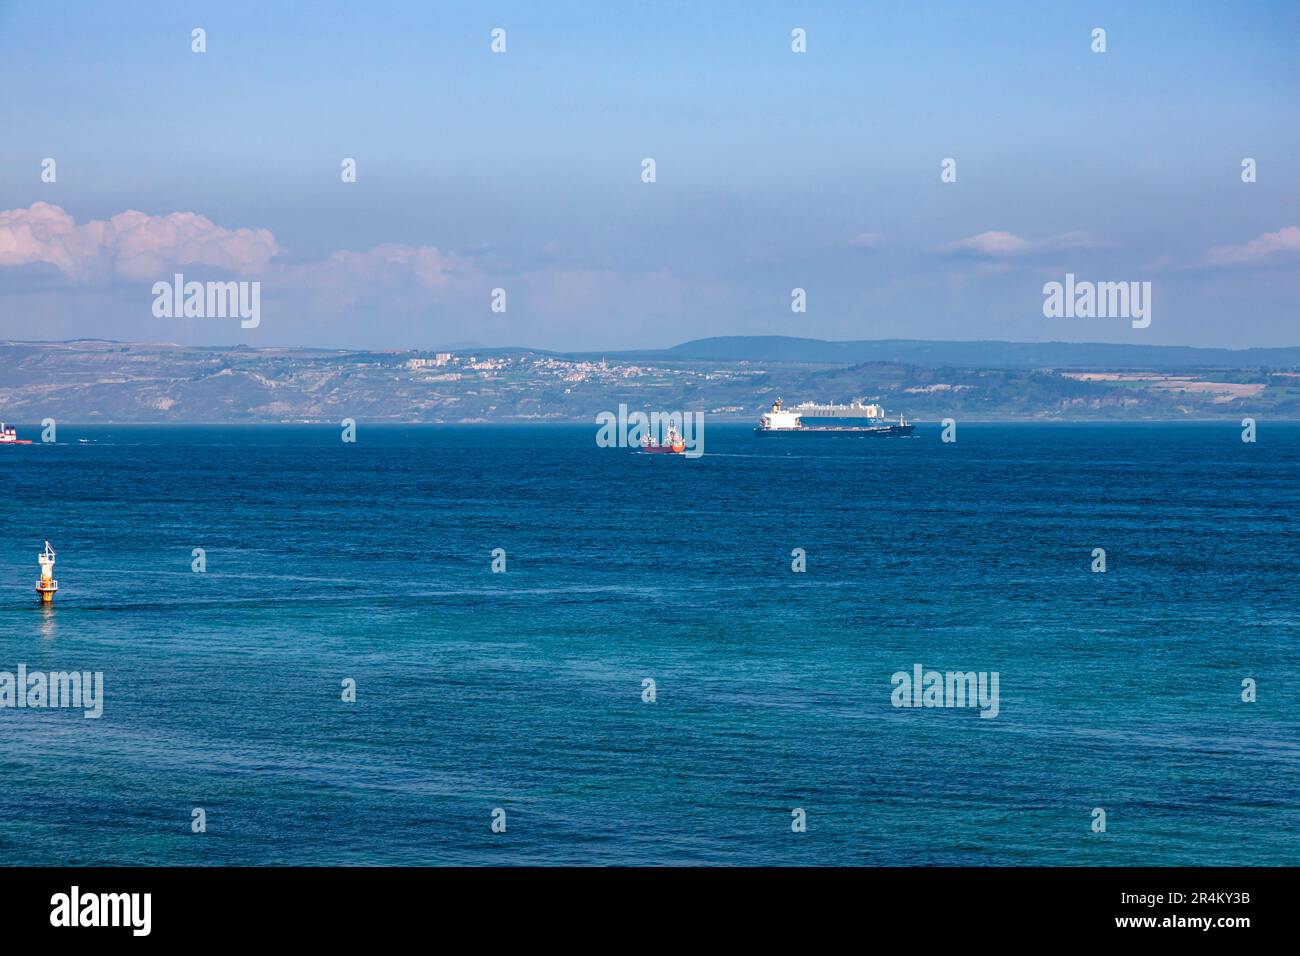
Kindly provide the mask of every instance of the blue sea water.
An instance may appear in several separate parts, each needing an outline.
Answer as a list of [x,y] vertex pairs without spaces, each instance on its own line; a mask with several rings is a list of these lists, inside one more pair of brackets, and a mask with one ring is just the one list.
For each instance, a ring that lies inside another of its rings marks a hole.
[[[745,426],[707,425],[706,455],[694,461],[595,446],[596,427],[366,426],[346,445],[336,427],[59,427],[59,444],[0,449],[0,669],[103,671],[106,703],[98,721],[71,710],[0,709],[0,860],[10,864],[1299,864],[1300,425],[1262,423],[1254,445],[1233,424],[961,425],[955,445],[924,425],[913,439],[758,438]],[[924,668],[999,672],[1000,713],[891,706],[891,674]],[[37,551],[47,537],[58,551],[59,593],[51,610],[36,604]],[[190,832],[193,808],[206,810],[207,833]],[[507,573],[491,573],[492,549],[506,550]],[[791,832],[792,809],[807,811],[807,833]],[[207,572],[191,571],[192,548],[206,549]],[[806,550],[807,572],[791,572],[792,549]],[[506,833],[491,832],[493,808],[506,810]],[[343,679],[357,681],[356,703],[341,701]],[[1090,571],[1096,547],[1106,549],[1107,572]],[[1106,810],[1106,833],[1092,833],[1094,807]],[[1241,701],[1246,677],[1257,681],[1258,701]],[[656,702],[642,702],[643,679],[655,680]]]

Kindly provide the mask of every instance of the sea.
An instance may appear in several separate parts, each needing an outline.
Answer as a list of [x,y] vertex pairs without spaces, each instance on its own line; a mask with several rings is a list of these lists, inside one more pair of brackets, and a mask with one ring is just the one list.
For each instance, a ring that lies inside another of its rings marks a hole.
[[[926,423],[909,439],[755,435],[750,426],[707,422],[703,456],[693,459],[597,445],[597,425],[370,425],[360,422],[350,443],[337,426],[57,426],[57,442],[0,448],[0,671],[102,673],[102,716],[71,708],[0,706],[0,861],[12,865],[1298,865],[1300,853],[1300,424],[1260,422],[1254,443],[1237,423],[957,424],[954,442]],[[899,678],[921,672],[997,674],[998,706],[900,706]],[[43,608],[34,590],[45,540],[57,551],[58,596]]]

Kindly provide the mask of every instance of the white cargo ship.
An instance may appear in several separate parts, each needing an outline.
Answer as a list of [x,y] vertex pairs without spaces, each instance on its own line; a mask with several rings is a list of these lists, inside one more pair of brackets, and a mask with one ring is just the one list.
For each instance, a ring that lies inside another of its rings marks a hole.
[[901,413],[897,422],[887,421],[883,405],[853,403],[848,405],[820,404],[809,402],[786,408],[779,397],[773,403],[770,410],[762,414],[755,433],[762,435],[811,434],[890,437],[911,435],[915,426],[906,422]]

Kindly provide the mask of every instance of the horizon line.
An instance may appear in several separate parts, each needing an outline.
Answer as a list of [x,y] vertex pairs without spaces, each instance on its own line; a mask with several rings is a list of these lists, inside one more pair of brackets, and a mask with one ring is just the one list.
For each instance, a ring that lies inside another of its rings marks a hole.
[[1184,344],[1049,340],[1025,341],[1006,339],[938,339],[916,338],[834,339],[774,334],[729,334],[692,339],[665,346],[624,347],[607,349],[578,348],[562,349],[515,345],[471,345],[387,348],[310,345],[253,345],[248,343],[216,344],[189,344],[170,341],[124,340],[89,337],[62,339],[2,339],[0,345],[48,346],[87,343],[211,350],[290,351],[396,354],[408,352],[511,351],[561,355],[625,354],[669,351],[693,344],[729,340],[784,340],[792,342],[834,345],[879,344],[990,345],[1092,347],[1152,349],[1186,349],[1198,351],[1239,352],[1300,349],[1300,343],[1289,345],[1257,345],[1240,347]]

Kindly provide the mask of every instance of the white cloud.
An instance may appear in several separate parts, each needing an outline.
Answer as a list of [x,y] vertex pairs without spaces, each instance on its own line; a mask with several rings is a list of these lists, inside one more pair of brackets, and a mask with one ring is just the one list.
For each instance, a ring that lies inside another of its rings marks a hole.
[[[573,265],[536,265],[519,255],[483,259],[433,246],[382,245],[360,250],[338,250],[316,259],[291,261],[268,229],[225,229],[195,212],[175,212],[162,217],[134,211],[78,225],[65,209],[39,202],[30,208],[0,212],[0,269],[43,263],[55,268],[65,289],[49,290],[46,281],[35,282],[39,295],[116,295],[112,309],[131,332],[111,332],[115,338],[157,336],[148,285],[184,271],[189,281],[218,277],[200,272],[199,266],[260,281],[264,320],[259,329],[259,342],[364,342],[373,336],[386,336],[386,341],[451,341],[492,338],[559,345],[568,336],[589,336],[594,320],[611,331],[606,341],[615,342],[620,321],[630,313],[651,317],[656,341],[667,343],[692,336],[702,318],[737,308],[728,285],[671,271],[627,272]],[[508,313],[490,312],[490,289],[498,285],[508,292]],[[208,338],[215,325],[185,330],[190,338]],[[28,294],[11,281],[0,294]],[[79,321],[99,323],[91,309]]]
[[864,232],[857,235],[851,240],[850,244],[856,247],[867,248],[877,248],[884,243],[885,238],[881,233],[868,232]]
[[431,246],[411,246],[396,244],[384,244],[362,252],[343,250],[334,252],[324,260],[303,264],[287,270],[289,279],[318,286],[368,286],[379,288],[410,284],[429,292],[438,292],[463,281],[478,280],[478,270],[472,261]]
[[961,254],[990,259],[1006,259],[1030,256],[1063,250],[1096,248],[1102,245],[1083,231],[1073,231],[1040,240],[1028,240],[1007,231],[988,231],[959,240],[944,247],[942,251],[953,254]]
[[1300,256],[1300,226],[1289,226],[1272,233],[1265,233],[1240,246],[1226,245],[1213,248],[1206,255],[1206,263],[1224,265],[1264,263]]
[[474,261],[429,246],[381,245],[365,251],[339,250],[320,260],[288,265],[276,259],[284,252],[268,229],[227,229],[194,212],[177,212],[157,217],[129,209],[106,220],[92,220],[80,225],[62,208],[39,201],[29,208],[0,211],[0,267],[49,264],[72,284],[169,280],[173,271],[201,265],[224,274],[244,275],[267,282],[267,294],[292,296],[321,307],[335,300],[340,306],[386,295],[409,308],[457,289],[462,292],[483,282]]
[[156,217],[131,209],[106,220],[92,220],[80,225],[62,208],[39,201],[28,208],[0,211],[0,267],[45,263],[53,266],[69,279],[79,282],[118,278],[132,280],[157,279],[173,268],[197,264],[236,274],[254,274],[267,269],[273,257],[281,251],[270,231],[263,229],[225,229],[198,213],[178,212]]
[[1029,247],[1029,242],[1015,235],[1004,231],[988,231],[962,239],[945,247],[948,252],[968,252],[987,257],[1000,257],[1023,254]]

